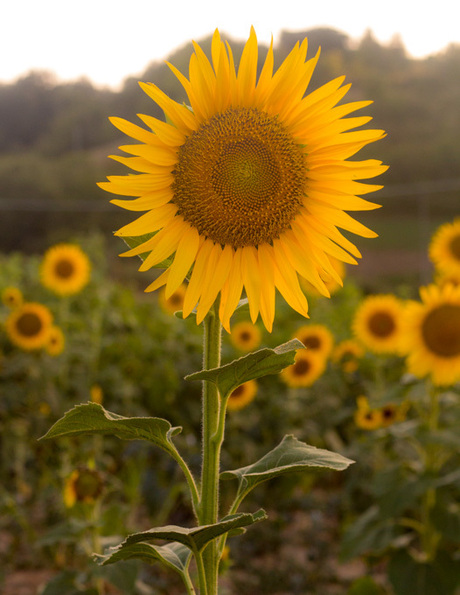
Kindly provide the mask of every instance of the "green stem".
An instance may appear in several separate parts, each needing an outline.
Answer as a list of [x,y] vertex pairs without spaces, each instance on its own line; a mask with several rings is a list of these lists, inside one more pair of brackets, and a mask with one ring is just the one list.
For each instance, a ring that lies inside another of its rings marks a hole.
[[[216,523],[218,519],[220,450],[223,438],[223,429],[220,423],[220,398],[217,387],[214,383],[204,381],[203,386],[202,419],[202,459],[201,496],[199,514],[200,523],[204,525]],[[206,370],[219,367],[221,355],[221,333],[222,329],[218,314],[218,301],[216,301],[204,321],[204,346],[203,369]],[[217,595],[218,571],[218,556],[216,540],[212,540],[203,552],[203,565],[206,578],[206,595]]]
[[[431,513],[436,503],[436,488],[430,487],[424,495],[422,505],[422,522],[424,526],[424,531],[422,535],[422,546],[424,554],[427,560],[432,560],[435,556],[439,540],[439,536],[431,520]],[[439,404],[439,398],[440,394],[438,389],[434,387],[430,387],[429,395],[430,399],[428,417],[428,428],[431,435],[439,429],[439,415],[440,411]],[[428,444],[426,449],[425,458],[425,471],[429,474],[435,474],[438,469],[437,461],[438,457],[436,445]]]

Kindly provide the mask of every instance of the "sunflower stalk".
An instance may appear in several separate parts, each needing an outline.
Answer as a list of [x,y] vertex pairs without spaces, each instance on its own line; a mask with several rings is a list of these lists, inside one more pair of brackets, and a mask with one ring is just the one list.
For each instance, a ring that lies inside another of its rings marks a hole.
[[[218,520],[220,452],[224,436],[224,426],[221,422],[221,408],[219,392],[216,384],[204,379],[203,384],[202,415],[202,462],[201,491],[199,513],[200,525],[215,524]],[[221,358],[221,341],[222,327],[218,315],[218,308],[219,304],[217,300],[203,322],[204,337],[203,356],[203,369],[208,370],[219,367]],[[218,561],[217,543],[213,539],[205,549],[203,553],[203,566],[198,565],[198,570],[205,573],[206,590],[202,592],[211,595],[217,594],[218,570]],[[203,580],[200,575],[200,585]]]

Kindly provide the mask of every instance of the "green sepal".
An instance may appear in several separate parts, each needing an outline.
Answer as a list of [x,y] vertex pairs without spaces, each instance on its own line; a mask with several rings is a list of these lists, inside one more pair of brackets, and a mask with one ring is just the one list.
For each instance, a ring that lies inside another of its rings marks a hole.
[[77,405],[56,422],[41,439],[51,439],[92,434],[110,434],[124,440],[145,440],[156,445],[176,458],[178,454],[172,441],[172,437],[181,431],[182,427],[172,427],[169,421],[161,418],[147,417],[125,417],[105,410],[100,404],[89,402],[84,404]]
[[[150,239],[159,232],[156,231],[151,233],[138,236],[124,236],[121,238],[128,246],[131,249],[135,248],[140,245],[144,243]],[[152,268],[165,269],[169,268],[173,261],[173,256],[171,256],[159,263],[152,265]],[[140,254],[139,257],[143,262],[150,252],[147,252]]]
[[268,375],[278,373],[288,366],[293,364],[295,360],[295,352],[299,349],[304,348],[304,345],[296,338],[273,349],[267,348],[251,353],[221,367],[197,372],[190,375],[186,376],[186,380],[204,380],[212,382],[217,385],[219,392],[224,399],[236,388],[245,382]]
[[223,472],[220,476],[223,480],[236,478],[239,483],[237,500],[241,501],[254,487],[263,482],[280,476],[290,472],[306,471],[312,468],[321,468],[333,470],[345,470],[353,461],[339,454],[323,449],[308,445],[300,441],[292,435],[286,435],[280,444],[255,463],[238,469]]
[[228,516],[214,524],[200,526],[191,528],[187,528],[174,525],[169,525],[130,535],[119,545],[114,553],[118,553],[126,548],[130,548],[136,544],[148,542],[159,539],[174,542],[178,542],[192,551],[197,552],[201,551],[209,542],[228,532],[248,526],[267,518],[265,511],[260,510],[255,513],[241,513]]

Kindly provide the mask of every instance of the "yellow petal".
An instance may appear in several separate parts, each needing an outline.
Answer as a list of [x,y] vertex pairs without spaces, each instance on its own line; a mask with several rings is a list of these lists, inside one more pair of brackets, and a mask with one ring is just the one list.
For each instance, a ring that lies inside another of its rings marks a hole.
[[176,216],[169,225],[168,225],[155,236],[156,244],[151,250],[150,254],[145,259],[138,271],[146,271],[156,264],[160,263],[171,256],[176,250],[184,229],[184,222],[181,216]]
[[243,287],[243,283],[241,271],[241,248],[236,250],[233,256],[233,260],[228,278],[222,287],[221,296],[221,301],[219,315],[221,321],[225,329],[230,333],[230,319],[236,308],[241,297]]
[[202,245],[199,250],[196,257],[194,266],[189,283],[185,295],[183,307],[184,317],[188,316],[196,305],[204,288],[203,284],[207,268],[209,258],[213,249],[214,243],[210,240],[206,240]]
[[115,205],[130,211],[146,211],[154,209],[168,203],[173,197],[173,192],[169,187],[155,192],[146,194],[136,199],[125,200],[119,199],[112,199],[110,202]]
[[250,246],[246,246],[242,248],[241,259],[241,270],[243,282],[248,299],[251,321],[252,319],[253,325],[256,321],[258,316],[260,304],[260,271],[256,247]]
[[152,283],[145,289],[145,292],[152,292],[156,290],[166,284],[170,273],[170,269],[168,268]]
[[141,216],[139,218],[118,230],[115,235],[120,237],[127,236],[138,236],[150,233],[158,230],[171,221],[178,209],[176,205],[170,203],[148,212]]
[[177,247],[176,254],[173,262],[170,267],[170,274],[165,291],[165,296],[167,300],[181,284],[185,278],[193,264],[200,244],[200,240],[198,232],[194,227],[190,226],[183,234]]
[[218,294],[221,290],[224,283],[228,277],[233,260],[233,248],[227,244],[223,250],[217,243],[214,247],[208,262],[208,266],[203,285],[204,287],[200,302],[197,308],[197,323],[200,324],[216,299]]

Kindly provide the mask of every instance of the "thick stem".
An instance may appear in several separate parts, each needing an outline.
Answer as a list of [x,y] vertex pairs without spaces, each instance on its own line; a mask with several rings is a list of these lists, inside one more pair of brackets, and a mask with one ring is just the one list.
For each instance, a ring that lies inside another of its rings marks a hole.
[[[200,523],[204,525],[216,523],[218,519],[220,450],[224,432],[219,432],[220,398],[217,387],[214,383],[204,381],[203,386],[202,423],[202,458],[201,497],[199,515]],[[204,347],[203,370],[219,367],[221,354],[221,325],[218,315],[218,303],[217,300],[204,320]],[[218,567],[217,541],[213,540],[203,551],[203,564],[206,575],[207,595],[217,595]]]

